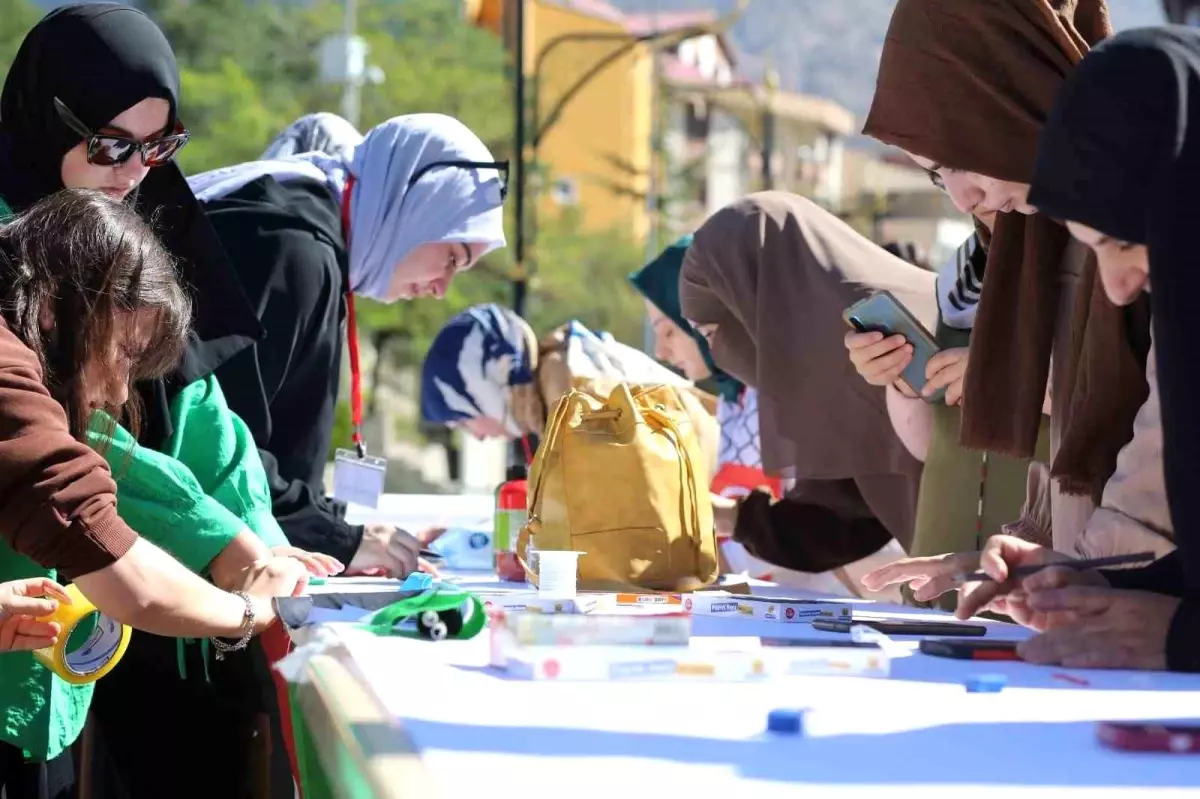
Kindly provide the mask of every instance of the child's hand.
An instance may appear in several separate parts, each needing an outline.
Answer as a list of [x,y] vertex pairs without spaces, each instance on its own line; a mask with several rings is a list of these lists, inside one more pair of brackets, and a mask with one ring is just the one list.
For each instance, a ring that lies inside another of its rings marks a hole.
[[56,611],[60,602],[71,604],[71,598],[60,585],[48,578],[31,578],[22,580],[0,583],[0,651],[35,650],[53,645],[61,631],[60,624],[36,621]]

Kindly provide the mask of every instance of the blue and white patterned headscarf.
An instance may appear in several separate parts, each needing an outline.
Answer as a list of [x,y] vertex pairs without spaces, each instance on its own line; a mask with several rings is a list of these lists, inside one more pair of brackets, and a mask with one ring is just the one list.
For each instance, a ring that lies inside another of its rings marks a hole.
[[510,387],[533,382],[533,353],[529,352],[530,343],[525,322],[509,309],[493,304],[475,306],[455,316],[441,329],[429,348],[422,369],[421,396],[422,417],[427,421],[448,424],[466,419],[485,417],[504,421],[514,434],[519,436],[510,409]]
[[325,183],[341,199],[349,173],[356,179],[351,205],[350,236],[350,283],[357,295],[384,300],[395,268],[413,249],[425,243],[471,243],[479,245],[478,256],[504,246],[501,180],[496,170],[443,166],[423,171],[428,165],[444,162],[492,163],[494,158],[479,138],[459,120],[441,114],[416,114],[394,118],[371,129],[350,159],[314,152],[223,168],[191,177],[188,183],[202,203],[220,198],[267,174],[282,182],[305,178]]

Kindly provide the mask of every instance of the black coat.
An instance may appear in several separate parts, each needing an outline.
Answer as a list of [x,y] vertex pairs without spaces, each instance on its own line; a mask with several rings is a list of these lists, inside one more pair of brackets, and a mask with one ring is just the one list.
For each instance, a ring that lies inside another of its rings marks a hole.
[[334,556],[348,565],[361,541],[362,528],[345,523],[345,505],[325,495],[323,483],[339,389],[342,352],[346,331],[347,249],[341,228],[340,205],[327,188],[313,181],[299,180],[281,184],[269,176],[251,182],[232,193],[204,205],[266,335],[263,340],[228,359],[216,372],[232,410],[242,418],[255,437],[270,483],[275,515],[292,545]]

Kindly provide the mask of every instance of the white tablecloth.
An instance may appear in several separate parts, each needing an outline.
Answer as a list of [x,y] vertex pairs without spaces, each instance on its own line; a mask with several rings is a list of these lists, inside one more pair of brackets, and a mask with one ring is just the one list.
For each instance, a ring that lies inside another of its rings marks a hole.
[[[492,799],[566,796],[614,799],[670,795],[807,798],[1000,797],[1090,797],[1200,796],[1200,756],[1115,753],[1100,746],[1094,729],[1099,720],[1200,719],[1200,676],[1151,673],[1066,671],[1017,663],[980,663],[928,657],[916,652],[893,660],[890,679],[819,677],[757,683],[647,682],[536,683],[510,679],[487,669],[487,633],[471,641],[428,642],[399,638],[378,638],[349,625],[334,624],[363,679],[412,738],[442,796]],[[378,510],[351,507],[351,521],[386,521],[414,531],[432,525],[469,527],[490,524],[493,499],[489,496],[385,495]],[[838,636],[805,625],[695,617],[694,636]],[[807,707],[805,736],[766,735],[766,714],[777,707]],[[963,679],[979,673],[1003,673],[1009,681],[998,694],[967,694]],[[1020,638],[1029,633],[1009,625],[989,624],[989,637]],[[463,585],[487,591],[499,587],[494,577],[462,577]],[[911,608],[875,607],[877,611],[900,616],[931,615]],[[768,586],[754,590],[772,595],[803,593]]]
[[[1062,671],[1019,663],[978,663],[928,657],[918,653],[892,660],[892,678],[798,678],[760,683],[648,682],[534,683],[506,678],[487,669],[487,633],[471,641],[436,643],[398,638],[378,638],[350,626],[336,625],[360,675],[411,736],[443,797],[595,796],[612,798],[681,795],[759,797],[1006,797],[1018,788],[1023,796],[1200,796],[1200,756],[1119,754],[1100,747],[1094,730],[1097,720],[1200,718],[1200,677],[1152,673]],[[806,625],[695,617],[694,636],[827,636]],[[777,707],[807,707],[805,736],[766,735],[766,715]],[[966,694],[963,679],[978,673],[1005,673],[1008,686],[999,694]],[[1020,638],[1028,633],[1018,627],[989,623],[989,637]],[[495,588],[494,578],[464,578],[464,584],[482,589]],[[930,614],[908,608],[876,607],[875,611],[908,616]],[[772,586],[760,592],[800,594]],[[1087,688],[1055,674],[1089,681]]]

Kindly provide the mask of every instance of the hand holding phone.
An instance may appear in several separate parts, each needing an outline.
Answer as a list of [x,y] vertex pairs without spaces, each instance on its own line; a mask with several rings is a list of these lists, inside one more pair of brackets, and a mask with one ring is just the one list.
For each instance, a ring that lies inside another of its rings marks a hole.
[[[878,332],[887,337],[902,336],[912,351],[899,376],[916,393],[926,385],[929,362],[940,350],[932,335],[921,324],[890,292],[882,291],[860,301],[844,310],[843,317],[847,324],[858,333]],[[868,382],[875,382],[869,375],[882,367],[885,372],[903,363],[904,352],[886,339],[869,345],[858,352],[851,350],[851,359]],[[928,402],[942,401],[946,388],[940,387],[935,393],[921,398]],[[869,367],[865,366],[867,361],[873,364]]]

